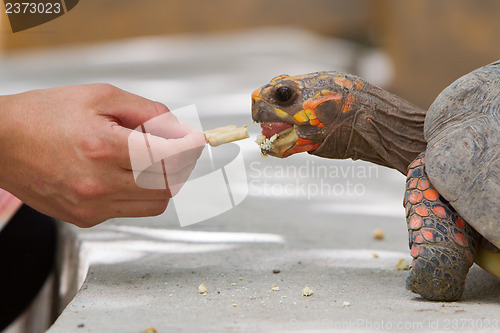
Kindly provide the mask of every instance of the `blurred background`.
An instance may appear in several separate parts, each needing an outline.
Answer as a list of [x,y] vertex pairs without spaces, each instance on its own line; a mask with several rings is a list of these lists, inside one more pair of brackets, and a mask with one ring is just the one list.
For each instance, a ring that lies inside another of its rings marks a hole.
[[[423,108],[427,108],[439,92],[457,77],[487,63],[497,60],[500,54],[500,19],[500,2],[493,0],[476,1],[472,0],[413,1],[389,0],[312,0],[308,1],[290,0],[244,0],[238,1],[220,0],[206,1],[188,0],[184,1],[164,0],[84,0],[64,16],[45,24],[16,34],[12,34],[3,9],[0,39],[0,52],[5,56],[16,56],[35,52],[100,44],[108,45],[117,41],[155,36],[175,36],[191,45],[201,57],[207,51],[206,57],[214,55],[203,41],[203,36],[280,27],[293,32],[267,38],[265,32],[252,39],[247,35],[235,36],[223,52],[231,53],[231,49],[243,47],[245,53],[259,54],[263,55],[282,50],[292,58],[296,52],[309,55],[312,63],[320,52],[329,52],[320,56],[332,58],[332,65],[338,64],[336,52],[344,53],[336,48],[348,47],[340,44],[333,50],[313,47],[300,38],[302,32],[309,32],[317,36],[347,40],[361,46],[380,49],[387,55],[390,67],[389,80],[385,76],[381,81],[382,85]],[[74,54],[72,59],[66,59],[77,68],[85,61]],[[246,80],[246,71],[253,71],[251,63],[240,69],[241,80]],[[347,70],[360,72],[359,68],[355,68],[358,59],[351,59]],[[142,58],[152,57],[155,50],[144,48]],[[129,53],[110,53],[104,56],[130,57]],[[165,60],[176,50],[163,49]],[[298,74],[302,68],[286,68],[293,74]],[[173,74],[165,71],[157,75],[168,77]],[[141,53],[141,46],[132,50],[134,54]],[[388,67],[386,63],[380,64],[387,75]],[[93,60],[99,62],[99,53],[95,53]],[[265,82],[270,77],[261,77],[261,83]],[[356,57],[363,55],[358,52],[349,56]],[[196,70],[200,64],[193,64],[192,70]],[[338,69],[326,66],[323,70]]]

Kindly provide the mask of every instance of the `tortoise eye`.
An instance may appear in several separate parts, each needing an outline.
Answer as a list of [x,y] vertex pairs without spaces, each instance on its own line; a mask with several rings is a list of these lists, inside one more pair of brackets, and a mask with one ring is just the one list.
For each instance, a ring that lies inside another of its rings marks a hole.
[[291,88],[284,86],[280,87],[275,91],[275,94],[276,100],[282,103],[284,103],[289,102],[292,98],[294,94],[293,95],[293,91]]

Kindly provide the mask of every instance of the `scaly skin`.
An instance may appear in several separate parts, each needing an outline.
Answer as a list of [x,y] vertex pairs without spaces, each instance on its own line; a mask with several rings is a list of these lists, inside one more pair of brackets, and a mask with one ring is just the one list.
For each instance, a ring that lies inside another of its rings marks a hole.
[[[294,131],[288,135],[297,135],[292,144],[287,138],[278,138],[269,154],[276,157],[286,157],[296,153],[305,151],[321,157],[340,159],[361,159],[400,170],[401,174],[406,174],[407,167],[426,147],[423,131],[425,112],[404,100],[381,89],[355,76],[336,72],[320,72],[297,76],[279,76],[263,87],[254,91],[252,95],[252,118],[259,123],[286,122],[294,125]],[[280,100],[280,89],[287,89],[291,92],[290,98],[284,101]]]
[[[423,130],[426,112],[399,98],[355,76],[336,72],[320,72],[297,76],[283,75],[275,78],[268,84],[252,93],[252,118],[263,125],[269,135],[274,123],[288,123],[294,125],[292,130],[283,131],[283,137],[278,137],[268,154],[283,158],[299,152],[305,152],[322,157],[338,159],[361,159],[399,170],[406,175],[409,166],[426,147]],[[429,199],[422,194],[421,201],[413,203],[412,187],[407,192],[406,208],[409,227],[411,252],[415,259],[407,281],[408,288],[430,300],[450,301],[459,298],[463,291],[465,277],[476,253],[477,233],[457,215],[449,204],[436,193]],[[408,186],[413,185],[413,177],[428,181],[429,191],[433,189],[425,174],[423,162],[417,162],[411,170],[421,170],[421,176],[411,174]],[[485,259],[490,268],[494,260],[500,261],[500,252]],[[424,206],[430,216],[417,216],[423,210]],[[422,217],[422,225],[416,224],[416,217]]]
[[430,300],[441,301],[455,301],[463,294],[466,276],[473,263],[480,235],[456,213],[448,203],[442,199],[429,180],[425,170],[425,157],[422,153],[409,167],[407,178],[404,203],[409,234],[409,242],[413,261],[409,275],[406,281],[406,288]]

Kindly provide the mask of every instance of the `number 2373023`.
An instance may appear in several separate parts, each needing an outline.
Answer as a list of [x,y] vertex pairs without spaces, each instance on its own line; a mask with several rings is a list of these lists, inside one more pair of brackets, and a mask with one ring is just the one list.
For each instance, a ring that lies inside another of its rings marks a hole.
[[49,3],[25,2],[6,2],[5,5],[6,13],[9,14],[58,14],[62,12],[62,7],[60,2]]

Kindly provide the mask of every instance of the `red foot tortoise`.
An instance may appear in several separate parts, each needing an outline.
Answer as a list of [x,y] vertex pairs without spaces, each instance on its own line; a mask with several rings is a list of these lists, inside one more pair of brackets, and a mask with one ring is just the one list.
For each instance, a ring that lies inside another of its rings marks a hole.
[[486,270],[500,278],[500,130],[500,61],[476,70],[458,79],[439,95],[427,112],[416,107],[404,100],[354,76],[337,72],[320,72],[297,76],[281,75],[252,93],[252,118],[261,124],[263,134],[257,139],[263,153],[282,158],[301,152],[333,159],[360,159],[396,169],[407,176],[406,192],[404,200],[411,253],[413,260],[406,283],[407,288],[429,300],[454,301],[462,295],[468,270],[474,261]]

